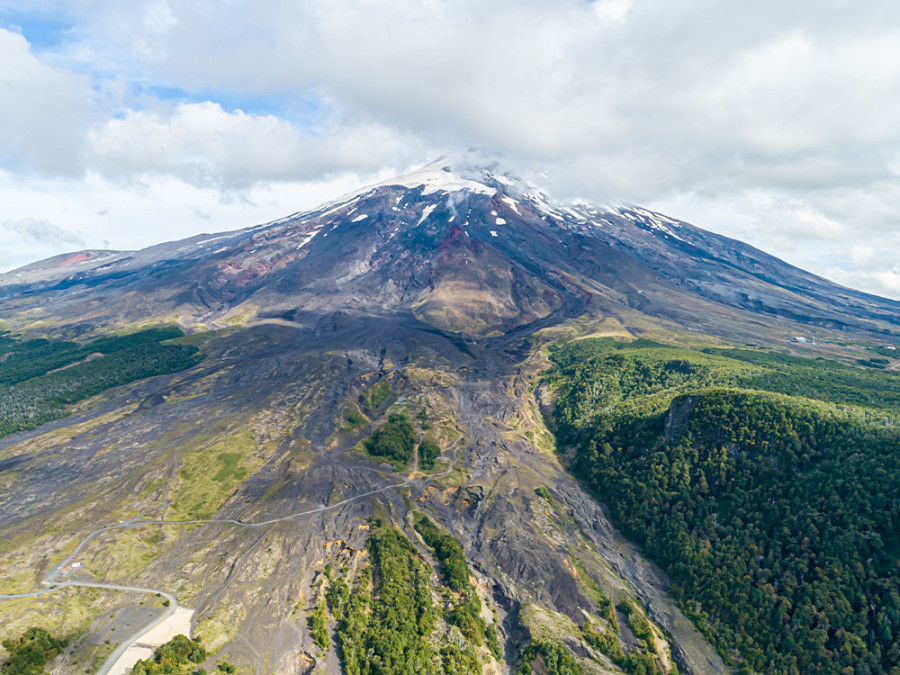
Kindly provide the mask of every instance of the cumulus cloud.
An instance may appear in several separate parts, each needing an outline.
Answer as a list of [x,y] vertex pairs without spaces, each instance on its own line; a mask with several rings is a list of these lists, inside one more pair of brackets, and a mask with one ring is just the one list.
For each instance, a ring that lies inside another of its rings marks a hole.
[[218,103],[204,102],[195,104],[180,104],[170,110],[131,111],[122,118],[111,120],[91,131],[88,137],[88,165],[109,177],[133,177],[151,173],[172,175],[194,184],[218,184],[228,188],[245,187],[260,181],[310,180],[339,171],[372,171],[403,158],[412,160],[416,152],[422,153],[422,143],[410,135],[373,123],[362,123],[339,127],[331,126],[319,134],[303,133],[287,121],[271,115],[251,115],[242,111],[226,112]]
[[19,169],[69,173],[78,171],[80,147],[91,106],[89,80],[64,69],[51,67],[36,58],[25,38],[20,34],[0,28],[0,140],[0,165]]

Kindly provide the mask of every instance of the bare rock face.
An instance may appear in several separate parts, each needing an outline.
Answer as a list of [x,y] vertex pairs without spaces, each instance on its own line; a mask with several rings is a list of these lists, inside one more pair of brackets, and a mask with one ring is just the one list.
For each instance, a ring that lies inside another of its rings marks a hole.
[[688,396],[674,400],[666,416],[664,428],[665,437],[670,441],[675,441],[687,425],[690,420],[690,416],[696,406],[698,401],[695,397]]
[[465,240],[464,235],[437,256],[428,286],[413,303],[412,308],[417,318],[442,330],[473,335],[482,335],[527,324],[546,317],[563,303],[558,292],[539,279],[531,277],[487,248]]
[[[679,326],[737,338],[758,337],[761,328],[796,335],[797,324],[837,327],[858,334],[896,335],[900,304],[837,287],[748,247],[639,208],[551,204],[545,195],[492,169],[461,169],[441,163],[267,225],[129,252],[86,254],[0,276],[0,315],[16,331],[79,337],[152,322],[177,323],[192,334],[207,358],[189,371],[135,382],[86,402],[70,417],[0,441],[0,585],[28,589],[96,528],[113,524],[80,553],[86,578],[168,591],[197,612],[194,630],[219,657],[259,675],[341,671],[333,638],[324,650],[312,639],[308,618],[333,568],[355,574],[367,565],[366,545],[374,519],[385,519],[406,533],[439,584],[438,566],[411,524],[424,513],[459,540],[471,567],[487,621],[497,626],[504,658],[484,657],[485,673],[509,672],[524,644],[539,635],[564,645],[592,672],[617,672],[585,643],[580,629],[598,613],[597,588],[612,599],[635,597],[658,633],[661,657],[692,673],[725,672],[722,660],[667,595],[665,575],[618,535],[601,508],[562,467],[540,411],[552,405],[552,391],[533,388],[546,364],[540,347],[558,336],[640,334]],[[0,605],[0,623],[11,636],[39,619],[63,635],[140,602],[99,591],[65,591]],[[404,411],[442,450],[434,469],[419,470],[415,461],[403,470],[366,455],[361,445],[390,411]],[[214,517],[183,523],[187,498],[201,501]],[[687,402],[668,416],[667,431],[675,435],[691,411]]]
[[297,650],[288,653],[283,656],[273,671],[273,675],[311,675],[315,670],[317,662],[311,655],[303,651]]

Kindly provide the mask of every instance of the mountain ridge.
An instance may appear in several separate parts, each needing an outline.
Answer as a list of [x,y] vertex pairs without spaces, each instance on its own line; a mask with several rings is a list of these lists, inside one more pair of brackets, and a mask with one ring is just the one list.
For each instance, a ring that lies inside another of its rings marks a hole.
[[[685,293],[728,307],[819,326],[841,328],[850,309],[858,328],[890,334],[883,324],[899,325],[900,302],[845,288],[794,267],[752,247],[640,207],[621,205],[592,206],[582,202],[555,204],[536,188],[498,172],[496,164],[455,172],[447,160],[439,160],[421,169],[362,189],[308,210],[266,223],[226,233],[201,235],[132,252],[121,252],[81,262],[71,274],[66,267],[38,268],[35,276],[30,266],[0,276],[0,299],[73,288],[127,288],[144,275],[153,278],[175,272],[182,287],[193,286],[201,297],[168,303],[171,311],[187,313],[185,328],[200,315],[213,321],[253,295],[253,302],[267,294],[264,287],[294,273],[295,289],[312,276],[328,277],[332,268],[315,269],[314,260],[328,258],[328,235],[350,241],[328,264],[336,268],[350,259],[357,266],[332,280],[338,289],[378,267],[389,247],[398,245],[415,252],[419,275],[428,273],[421,261],[455,248],[462,258],[449,256],[443,269],[434,269],[428,284],[439,287],[448,267],[475,264],[479,274],[490,276],[494,256],[515,260],[514,268],[528,277],[527,259],[540,261],[553,253],[537,275],[562,274],[577,279],[582,291],[605,293],[608,300],[659,313],[649,298],[665,303],[672,293]],[[466,285],[475,303],[492,295],[483,281],[468,285],[457,279],[446,279],[438,295]],[[465,319],[439,326],[466,333]],[[631,268],[631,277],[614,279],[616,268]],[[400,301],[427,305],[425,296]],[[417,242],[413,232],[425,230],[425,239]],[[475,333],[492,330],[490,320]],[[534,312],[525,307],[522,320]],[[447,303],[437,299],[438,311]]]

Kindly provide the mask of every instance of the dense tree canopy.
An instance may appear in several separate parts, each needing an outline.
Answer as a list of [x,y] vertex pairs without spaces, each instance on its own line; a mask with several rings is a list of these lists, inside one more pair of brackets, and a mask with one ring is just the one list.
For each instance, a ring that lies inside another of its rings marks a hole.
[[900,376],[823,360],[801,359],[750,350],[716,350],[703,353],[645,343],[619,344],[606,340],[587,340],[553,350],[559,398],[554,421],[562,447],[572,452],[572,468],[610,508],[615,521],[671,573],[675,597],[732,664],[761,672],[889,672],[900,667],[900,421]]
[[436,458],[441,454],[441,447],[435,442],[426,439],[421,442],[418,447],[419,461],[420,468],[427,471],[434,468]]
[[[443,561],[441,570],[448,587],[432,585],[431,567],[422,560],[416,548],[402,531],[376,522],[367,546],[371,562],[357,577],[352,590],[342,576],[333,580],[325,596],[337,620],[337,641],[344,671],[350,675],[411,675],[415,673],[450,675],[481,675],[482,667],[478,652],[487,635],[484,622],[478,614],[481,605],[469,583],[469,570],[458,541],[426,519],[418,519],[417,530],[422,523],[430,541],[441,540],[442,560],[453,560],[453,584],[462,584],[466,592],[452,591]],[[454,596],[449,606],[434,605],[432,593],[434,588],[443,597]],[[474,631],[461,627],[462,622],[457,613],[478,624]],[[488,645],[500,652],[495,639]],[[446,623],[461,629],[447,629]]]
[[82,344],[41,339],[23,340],[0,332],[0,437],[36,427],[46,422],[65,416],[68,405],[97,394],[107,389],[147,377],[180,371],[196,364],[201,359],[197,348],[189,345],[173,344],[167,341],[184,335],[178,328],[160,328],[119,336],[103,338]]
[[428,638],[433,630],[435,618],[428,579],[430,570],[418,557],[414,548],[401,531],[387,527],[377,527],[370,538],[368,546],[375,574],[361,576],[355,593],[350,595],[338,628],[338,644],[345,672],[351,675],[425,673],[439,673],[439,661]]
[[4,640],[2,644],[8,655],[0,665],[0,672],[4,675],[39,675],[45,672],[45,666],[58,656],[67,645],[67,640],[54,638],[47,630],[36,627],[30,627],[20,638]]
[[482,603],[471,580],[471,572],[459,541],[449,533],[441,530],[425,515],[417,518],[415,527],[427,545],[431,547],[440,565],[442,577],[449,588],[457,593],[452,602],[452,606],[447,616],[448,622],[459,629],[466,638],[475,644],[483,643],[487,637],[489,646],[499,658],[499,647],[496,643],[496,634],[490,631],[481,616]]
[[537,672],[541,673],[545,672],[549,675],[582,675],[583,671],[570,652],[563,646],[551,642],[540,641],[530,643],[522,653],[520,666],[518,670],[520,675],[532,675],[535,671],[537,665]]
[[156,649],[152,658],[138,661],[131,670],[132,675],[188,675],[195,672],[199,664],[206,660],[207,656],[206,650],[198,640],[193,640],[184,635],[177,635],[172,640]]
[[386,422],[365,441],[365,447],[370,455],[387,458],[393,462],[404,465],[412,459],[416,444],[416,436],[414,428],[406,415],[402,413],[392,413]]

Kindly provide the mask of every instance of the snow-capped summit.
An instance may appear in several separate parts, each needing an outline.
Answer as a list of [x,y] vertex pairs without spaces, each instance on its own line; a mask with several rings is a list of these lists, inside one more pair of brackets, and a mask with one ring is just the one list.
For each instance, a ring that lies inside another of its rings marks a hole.
[[487,167],[497,162],[489,162],[484,154],[473,150],[443,156],[418,169],[386,180],[372,187],[398,185],[410,188],[424,186],[423,194],[429,194],[440,191],[447,192],[466,190],[475,193],[492,195],[497,191],[489,185],[490,172]]
[[477,335],[503,333],[583,311],[612,312],[621,307],[689,325],[701,323],[712,306],[727,313],[751,312],[822,325],[900,325],[900,303],[841,288],[746,245],[637,206],[558,201],[504,169],[497,159],[473,150],[441,158],[417,170],[380,182],[311,210],[226,235],[209,235],[112,256],[82,256],[80,265],[16,271],[0,277],[0,310],[8,314],[52,312],[55,318],[76,324],[88,316],[178,316],[185,325],[225,325],[237,316],[286,317],[337,312],[408,313],[440,330]]

